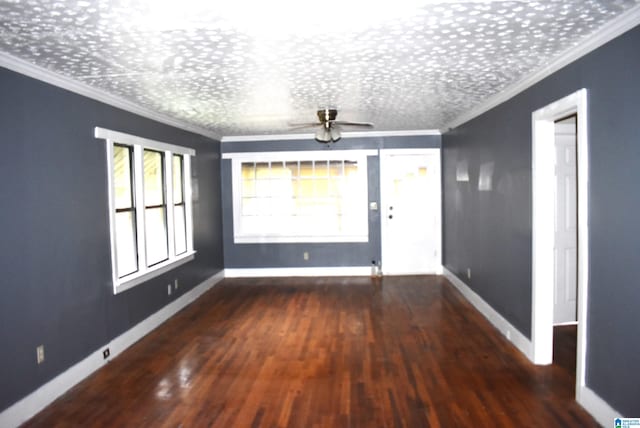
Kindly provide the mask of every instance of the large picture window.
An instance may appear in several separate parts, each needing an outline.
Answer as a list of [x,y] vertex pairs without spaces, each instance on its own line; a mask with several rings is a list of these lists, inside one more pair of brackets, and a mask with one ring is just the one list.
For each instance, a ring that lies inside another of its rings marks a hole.
[[234,210],[234,241],[238,243],[269,242],[368,242],[367,177],[366,153],[359,151],[333,151],[323,152],[249,153],[231,154],[232,160]]
[[195,154],[194,150],[96,127],[96,137],[106,140],[107,150],[111,240],[114,292],[119,292],[134,286],[190,260],[194,257],[192,230],[190,188],[190,158]]

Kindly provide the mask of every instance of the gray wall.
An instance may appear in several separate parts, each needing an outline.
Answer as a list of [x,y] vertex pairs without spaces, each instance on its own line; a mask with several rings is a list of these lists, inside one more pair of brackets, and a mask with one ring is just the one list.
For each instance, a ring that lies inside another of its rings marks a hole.
[[[0,215],[0,273],[0,412],[20,399],[223,268],[220,198],[220,166],[218,142],[151,121],[12,72],[0,67],[0,139],[3,152],[0,158],[0,194],[3,200]],[[192,180],[200,196],[194,203],[194,242],[197,252],[195,260],[152,280],[114,296],[112,290],[109,233],[105,141],[92,137],[95,125],[197,149]],[[36,346],[44,343],[46,360],[41,366],[36,364]],[[167,296],[167,283],[178,278],[181,286],[172,296]]]
[[[226,268],[306,267],[371,266],[372,260],[380,261],[380,220],[379,211],[369,211],[369,241],[365,243],[319,243],[235,244],[233,240],[233,222],[231,172],[231,160],[225,159],[222,163],[222,198],[224,229],[224,251]],[[333,150],[348,149],[411,148],[440,148],[441,138],[438,134],[429,136],[345,138],[330,146],[324,146],[312,140],[287,140],[259,142],[223,142],[222,153],[285,151]],[[368,183],[369,201],[379,201],[379,156],[368,156]],[[304,260],[303,255],[305,251],[309,253],[309,260]]]
[[[477,293],[527,336],[531,337],[531,112],[583,87],[588,89],[589,119],[589,238],[590,242],[588,323],[587,386],[626,416],[640,415],[640,343],[637,332],[640,297],[640,238],[640,193],[637,188],[640,177],[640,62],[640,26],[559,71],[503,104],[443,136],[444,236],[444,265],[467,282]],[[495,162],[492,192],[478,192],[478,175],[481,164]],[[456,182],[457,162],[469,161],[470,183]],[[466,267],[472,268],[472,280],[466,279]]]

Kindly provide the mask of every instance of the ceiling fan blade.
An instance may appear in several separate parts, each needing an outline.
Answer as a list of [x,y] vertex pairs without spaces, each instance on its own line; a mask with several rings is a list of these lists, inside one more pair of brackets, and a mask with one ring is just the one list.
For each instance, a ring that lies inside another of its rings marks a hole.
[[333,124],[344,126],[352,126],[369,127],[373,127],[374,125],[373,123],[367,122],[359,122],[339,121],[332,121]]
[[309,128],[319,126],[323,125],[322,124],[318,122],[310,122],[306,123],[289,123],[288,125],[289,129],[298,129]]

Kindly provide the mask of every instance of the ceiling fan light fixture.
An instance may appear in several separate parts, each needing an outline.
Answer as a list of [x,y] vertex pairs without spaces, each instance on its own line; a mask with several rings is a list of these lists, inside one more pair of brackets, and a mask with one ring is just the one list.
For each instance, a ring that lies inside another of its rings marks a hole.
[[334,142],[338,141],[341,137],[341,133],[340,129],[336,126],[332,126],[329,130],[331,141]]
[[316,131],[315,136],[316,141],[323,143],[333,143],[341,139],[341,132],[340,127],[336,126],[327,125],[322,127]]
[[331,134],[330,130],[323,126],[316,131],[315,136],[316,141],[320,142],[321,143],[330,143],[331,141]]

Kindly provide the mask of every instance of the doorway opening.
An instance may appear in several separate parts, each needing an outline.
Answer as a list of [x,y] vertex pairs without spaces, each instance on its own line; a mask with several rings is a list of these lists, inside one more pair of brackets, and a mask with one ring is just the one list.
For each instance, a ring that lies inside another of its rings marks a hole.
[[568,380],[561,382],[567,392],[575,382],[576,368],[577,322],[577,225],[578,221],[577,206],[577,113],[555,121],[555,150],[556,156],[555,179],[555,232],[554,265],[553,364],[568,376],[558,378]]
[[[533,127],[532,152],[532,343],[534,363],[544,365],[553,363],[554,324],[577,324],[576,366],[576,399],[578,399],[585,384],[587,302],[588,290],[588,179],[587,90],[582,89],[534,112],[532,116]],[[571,116],[575,116],[575,154],[558,142],[556,122],[561,122]],[[564,244],[558,233],[558,223],[574,231],[564,234],[570,238]],[[571,320],[571,298],[573,283],[577,289],[575,303],[575,320]],[[564,314],[558,314],[555,305],[559,294],[565,299]],[[565,168],[556,162],[570,164],[573,156],[576,169],[572,172],[570,167]],[[560,278],[565,282],[565,289],[558,288]],[[575,192],[570,188],[572,179],[575,184]],[[575,209],[569,206],[575,202]],[[561,321],[563,315],[566,319]]]
[[577,113],[555,121],[555,152],[556,156],[555,177],[555,225],[554,268],[554,326],[577,324],[577,225],[578,221],[577,204]]

